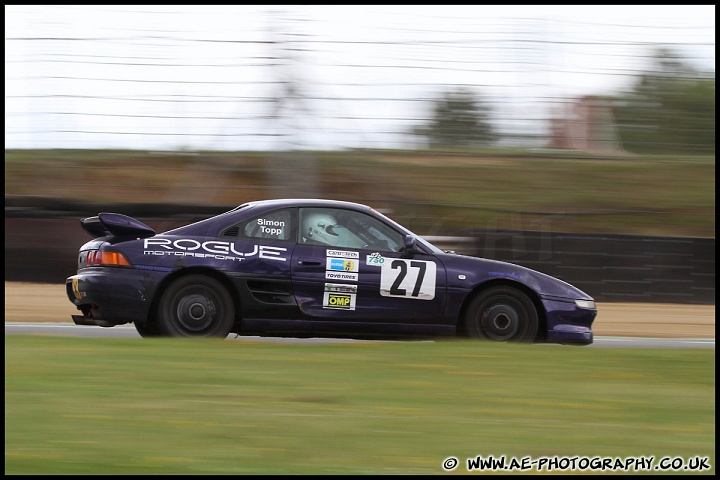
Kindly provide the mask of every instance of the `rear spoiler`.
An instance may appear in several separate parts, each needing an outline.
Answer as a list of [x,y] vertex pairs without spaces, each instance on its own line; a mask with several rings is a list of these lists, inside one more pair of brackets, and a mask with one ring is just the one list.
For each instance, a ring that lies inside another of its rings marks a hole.
[[100,212],[97,216],[84,218],[80,220],[82,228],[88,233],[95,238],[99,237],[131,235],[143,238],[153,236],[157,233],[153,229],[141,222],[131,217],[122,214],[114,213]]

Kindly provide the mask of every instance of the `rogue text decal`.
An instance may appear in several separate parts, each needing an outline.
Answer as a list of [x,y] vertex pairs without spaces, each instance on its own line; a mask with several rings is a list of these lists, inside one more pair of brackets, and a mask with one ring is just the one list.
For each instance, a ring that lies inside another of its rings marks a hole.
[[239,252],[235,250],[235,243],[215,240],[203,242],[192,239],[180,239],[174,240],[159,238],[145,238],[143,255],[168,256],[190,256],[198,258],[213,258],[221,260],[241,261],[245,258],[257,255],[260,259],[279,261],[288,261],[281,254],[287,251],[287,248],[253,244],[252,252]]

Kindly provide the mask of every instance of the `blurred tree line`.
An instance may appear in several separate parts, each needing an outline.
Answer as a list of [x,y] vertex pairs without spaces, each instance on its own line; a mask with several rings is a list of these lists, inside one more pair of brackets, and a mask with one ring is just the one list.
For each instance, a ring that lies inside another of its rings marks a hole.
[[[658,49],[653,56],[650,68],[637,76],[630,90],[608,99],[616,125],[616,130],[622,149],[632,153],[715,154],[715,82],[714,73],[701,72],[667,49]],[[413,133],[424,139],[431,148],[480,146],[491,146],[498,138],[491,121],[491,106],[470,89],[462,87],[445,92],[434,102],[428,124],[415,129]]]
[[641,153],[656,153],[713,154],[715,150],[715,75],[700,72],[667,49],[659,49],[653,59],[652,67],[638,76],[632,90],[614,99],[614,114],[623,147],[630,152]]
[[492,144],[497,138],[490,119],[491,106],[478,97],[471,89],[463,87],[444,92],[433,104],[431,117],[428,124],[415,129],[414,134],[424,138],[431,148],[480,146]]

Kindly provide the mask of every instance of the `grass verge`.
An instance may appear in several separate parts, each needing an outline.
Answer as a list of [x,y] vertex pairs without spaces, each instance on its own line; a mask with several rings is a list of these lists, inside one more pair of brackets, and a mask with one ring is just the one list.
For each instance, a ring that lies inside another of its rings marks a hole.
[[477,456],[540,457],[546,456],[627,458],[633,456],[684,458],[706,457],[715,472],[715,349],[606,349],[543,345],[512,345],[465,341],[302,344],[162,339],[105,339],[11,335],[5,337],[5,474],[443,474],[442,462],[451,455],[461,460],[456,473],[466,473],[466,460]]

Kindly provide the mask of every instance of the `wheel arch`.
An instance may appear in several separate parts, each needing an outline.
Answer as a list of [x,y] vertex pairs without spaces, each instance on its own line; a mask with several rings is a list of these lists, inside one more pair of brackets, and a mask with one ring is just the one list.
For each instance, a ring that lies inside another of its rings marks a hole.
[[457,325],[457,335],[461,336],[465,336],[465,322],[467,310],[472,301],[483,292],[493,287],[502,286],[513,288],[525,294],[531,301],[536,309],[538,317],[538,332],[536,336],[536,341],[542,341],[546,339],[547,331],[547,321],[544,307],[538,293],[526,285],[516,281],[504,279],[493,279],[482,283],[476,286],[470,294],[468,294],[460,310]]
[[236,327],[232,329],[234,332],[241,321],[240,312],[240,298],[238,293],[228,276],[217,270],[204,267],[187,267],[175,271],[165,277],[159,285],[154,295],[149,309],[148,322],[156,322],[157,309],[164,293],[171,284],[180,278],[191,275],[202,275],[207,276],[219,281],[231,296],[233,302]]

